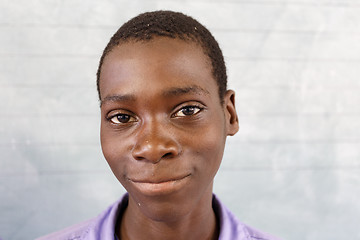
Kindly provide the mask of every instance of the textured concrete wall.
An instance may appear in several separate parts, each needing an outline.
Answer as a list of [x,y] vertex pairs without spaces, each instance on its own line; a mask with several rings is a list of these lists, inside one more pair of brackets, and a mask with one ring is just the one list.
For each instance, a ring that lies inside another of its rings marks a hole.
[[215,191],[241,220],[255,227],[286,239],[301,240],[321,240],[360,239],[359,217],[360,212],[360,149],[360,3],[355,0],[194,0],[190,1],[160,0],[107,0],[103,1],[57,0],[50,1],[30,0],[0,0],[0,237],[6,240],[30,239],[94,216],[125,192],[112,175],[101,153],[99,142],[99,112],[95,82],[95,74],[99,57],[110,36],[123,22],[143,11],[159,9],[179,10],[193,16],[209,28],[220,42],[227,62],[230,87],[237,91],[237,106],[240,122],[240,131],[235,137],[229,138],[222,166],[216,178]]

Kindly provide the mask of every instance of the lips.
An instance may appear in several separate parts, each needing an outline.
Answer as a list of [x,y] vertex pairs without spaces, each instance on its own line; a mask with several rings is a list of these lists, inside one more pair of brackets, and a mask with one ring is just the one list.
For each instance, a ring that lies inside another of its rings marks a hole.
[[179,190],[186,185],[190,178],[191,174],[186,174],[188,175],[178,176],[180,177],[162,178],[156,179],[142,180],[128,179],[131,184],[141,192],[145,195],[159,195],[170,194]]

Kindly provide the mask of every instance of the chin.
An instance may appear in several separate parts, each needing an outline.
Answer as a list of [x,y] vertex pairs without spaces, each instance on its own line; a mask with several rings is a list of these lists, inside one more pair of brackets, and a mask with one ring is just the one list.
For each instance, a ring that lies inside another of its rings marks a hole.
[[191,212],[192,207],[190,206],[185,202],[180,202],[182,203],[171,201],[167,201],[163,199],[155,200],[149,201],[139,206],[141,212],[150,219],[154,221],[161,222],[175,222],[181,219],[187,215]]
[[[137,189],[131,188],[127,190],[129,194],[132,207],[138,208],[141,213],[149,219],[159,222],[175,222],[183,218],[194,210],[198,206],[197,201],[193,201],[195,196],[198,195],[191,186],[190,184],[178,191],[167,194],[153,194],[147,195],[142,192],[137,191]],[[193,196],[192,198],[189,196]]]
[[204,200],[209,198],[210,203],[211,205],[212,193],[212,184],[207,188],[203,192],[197,187],[194,187],[191,183],[184,188],[179,191],[169,194],[159,195],[153,196],[147,196],[136,191],[134,192],[129,192],[129,194],[133,200],[134,205],[139,209],[141,213],[151,220],[159,222],[168,222],[166,223],[176,222],[197,213],[199,210],[207,204]]

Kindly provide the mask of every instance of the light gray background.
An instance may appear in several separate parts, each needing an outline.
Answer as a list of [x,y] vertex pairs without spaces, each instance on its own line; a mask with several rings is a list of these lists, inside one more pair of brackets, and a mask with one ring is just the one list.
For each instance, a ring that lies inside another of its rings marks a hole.
[[120,196],[124,191],[109,169],[101,153],[99,142],[99,112],[95,82],[95,75],[100,54],[111,36],[122,23],[141,12],[150,10],[167,9],[182,11],[196,18],[211,30],[221,45],[227,62],[230,88],[236,89],[240,128],[237,136],[229,138],[222,166],[216,178],[215,191],[226,204],[243,222],[285,239],[302,240],[323,240],[360,239],[360,120],[360,2],[355,0],[194,0],[190,1],[162,0],[135,1],[131,0],[51,0],[0,0],[0,237],[6,240],[30,239],[97,215]]

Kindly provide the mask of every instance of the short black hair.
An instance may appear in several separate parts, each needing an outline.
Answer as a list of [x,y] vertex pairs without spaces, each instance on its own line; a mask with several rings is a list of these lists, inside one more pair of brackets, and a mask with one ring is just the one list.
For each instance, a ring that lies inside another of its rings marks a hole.
[[101,101],[100,88],[99,84],[101,69],[104,59],[111,50],[122,43],[133,41],[149,41],[156,37],[166,37],[194,42],[201,46],[205,54],[209,57],[212,67],[212,74],[217,83],[219,90],[219,96],[222,104],[227,87],[227,79],[226,68],[223,55],[218,43],[207,28],[191,17],[179,12],[167,11],[154,11],[140,14],[122,25],[112,37],[104,50],[100,60],[97,72],[97,87],[99,98]]

